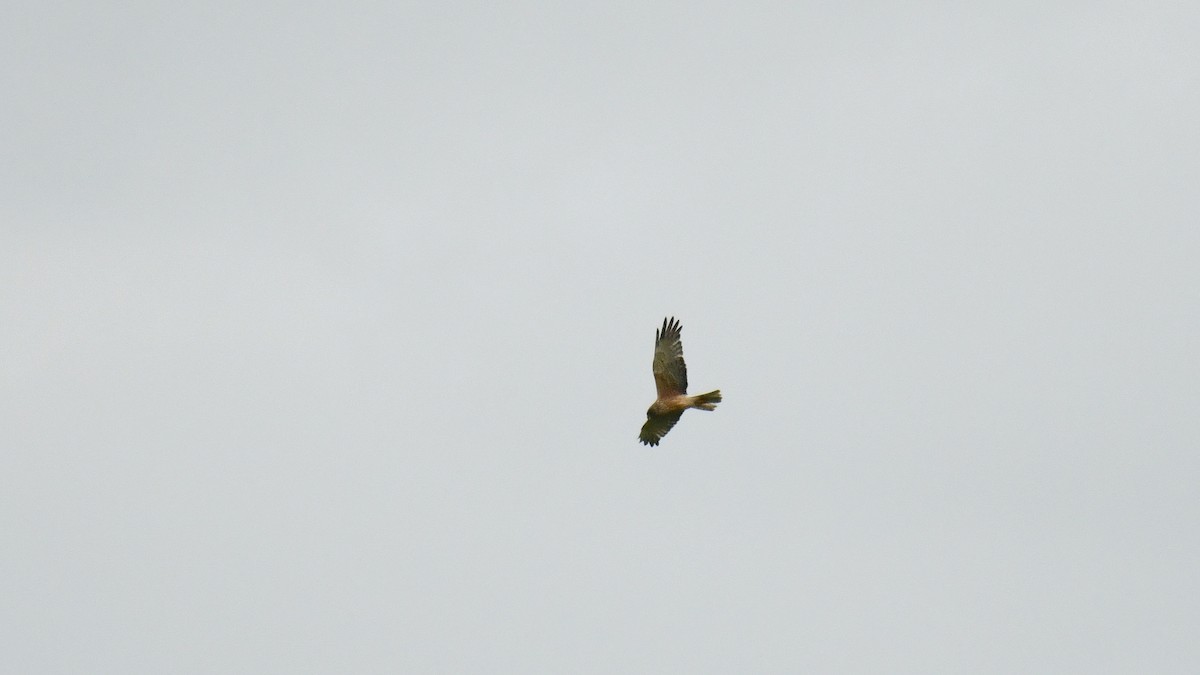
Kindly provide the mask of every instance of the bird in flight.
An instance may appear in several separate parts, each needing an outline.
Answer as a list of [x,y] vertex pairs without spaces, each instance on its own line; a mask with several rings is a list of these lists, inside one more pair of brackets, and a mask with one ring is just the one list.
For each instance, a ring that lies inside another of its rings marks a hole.
[[657,446],[660,441],[677,422],[685,410],[689,408],[712,411],[722,399],[720,391],[716,390],[703,394],[692,396],[686,395],[687,383],[686,365],[683,357],[681,339],[681,324],[675,319],[664,319],[662,328],[656,330],[655,349],[653,363],[653,373],[657,390],[657,398],[647,411],[647,420],[638,436],[642,443],[651,446]]

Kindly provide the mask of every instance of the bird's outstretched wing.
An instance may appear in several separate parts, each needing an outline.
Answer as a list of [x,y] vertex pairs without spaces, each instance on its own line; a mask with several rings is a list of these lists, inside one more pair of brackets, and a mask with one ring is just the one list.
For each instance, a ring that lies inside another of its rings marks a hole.
[[664,319],[662,328],[656,331],[656,337],[653,370],[658,397],[662,399],[685,394],[687,389],[687,374],[681,342],[681,324],[675,319]]
[[647,421],[643,426],[640,432],[639,437],[640,441],[645,444],[651,446],[657,446],[659,442],[678,421],[684,411],[680,411],[663,415],[648,415]]

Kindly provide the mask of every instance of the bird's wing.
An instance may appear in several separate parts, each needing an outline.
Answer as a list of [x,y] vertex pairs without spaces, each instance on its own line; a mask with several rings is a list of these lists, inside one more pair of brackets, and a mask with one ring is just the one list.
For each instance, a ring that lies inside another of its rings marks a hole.
[[679,420],[683,411],[663,415],[648,415],[647,421],[643,426],[638,437],[642,443],[651,446],[657,446],[659,442]]
[[687,387],[687,375],[680,336],[681,332],[681,325],[675,318],[664,319],[663,327],[656,331],[656,339],[653,366],[653,371],[659,400],[685,394]]

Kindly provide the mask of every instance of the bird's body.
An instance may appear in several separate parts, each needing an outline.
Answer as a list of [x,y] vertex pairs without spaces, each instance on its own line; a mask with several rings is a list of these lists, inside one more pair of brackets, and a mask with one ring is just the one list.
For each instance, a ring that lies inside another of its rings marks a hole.
[[684,411],[690,408],[713,411],[722,398],[719,390],[695,396],[687,396],[687,374],[682,352],[681,336],[681,325],[676,319],[664,319],[662,328],[656,331],[653,371],[657,392],[657,398],[647,411],[647,421],[642,428],[638,438],[645,445],[656,446],[679,419]]

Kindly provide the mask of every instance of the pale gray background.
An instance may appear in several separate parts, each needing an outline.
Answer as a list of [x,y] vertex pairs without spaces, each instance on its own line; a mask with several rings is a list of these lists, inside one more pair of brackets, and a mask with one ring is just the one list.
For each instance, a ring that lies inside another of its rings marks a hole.
[[[0,331],[0,670],[7,673],[778,672],[1195,673],[1200,666],[1200,424],[1200,225],[1200,13],[1193,2],[802,3],[238,3],[15,3],[2,17]],[[652,394],[652,333],[667,313],[681,318],[694,391],[721,387],[727,400],[715,414],[690,412],[656,450],[635,442]]]

